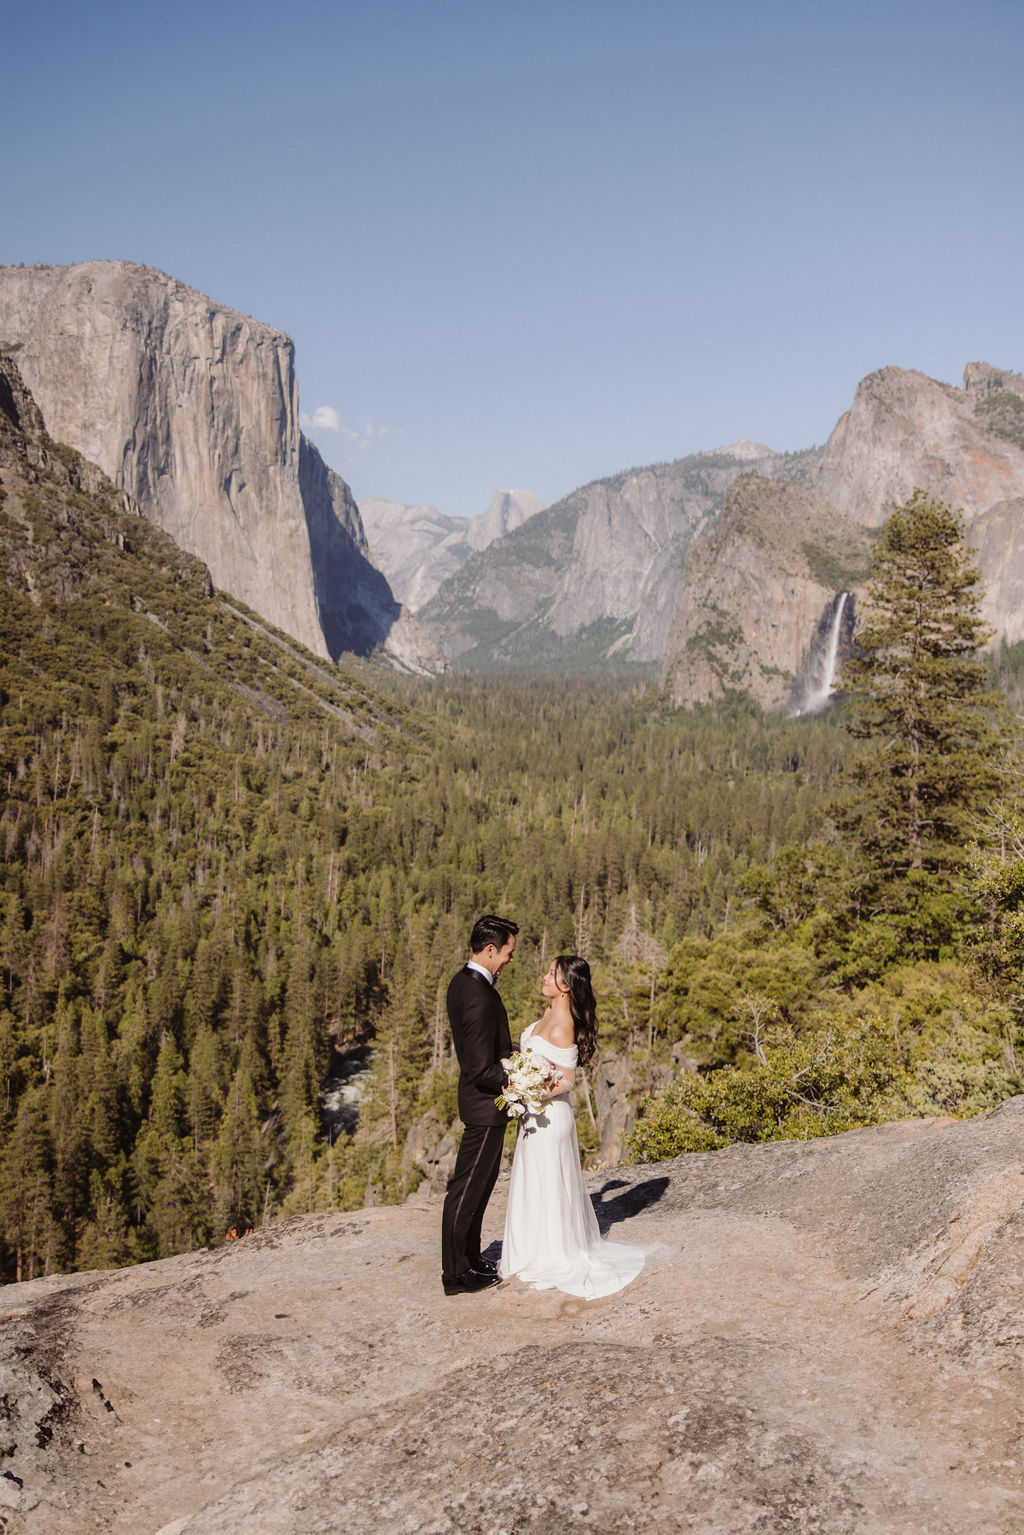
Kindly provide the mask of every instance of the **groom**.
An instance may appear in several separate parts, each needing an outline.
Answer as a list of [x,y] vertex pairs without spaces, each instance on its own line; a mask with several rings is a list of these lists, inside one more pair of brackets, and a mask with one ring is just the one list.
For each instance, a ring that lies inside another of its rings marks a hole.
[[445,1295],[477,1292],[500,1282],[496,1267],[481,1255],[481,1228],[484,1211],[497,1178],[508,1117],[493,1102],[507,1082],[500,1058],[510,1056],[512,1048],[507,1013],[495,986],[499,975],[513,957],[519,927],[514,922],[491,915],[478,918],[470,937],[470,960],[451,980],[447,994],[447,1009],[459,1064],[458,1109],[465,1128],[446,1195],[442,1221],[442,1278]]

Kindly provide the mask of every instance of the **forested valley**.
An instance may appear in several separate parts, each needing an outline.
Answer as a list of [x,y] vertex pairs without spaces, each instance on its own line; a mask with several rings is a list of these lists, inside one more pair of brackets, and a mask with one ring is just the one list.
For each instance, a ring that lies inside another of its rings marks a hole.
[[[1015,807],[1012,710],[964,751],[1008,765],[973,786],[971,804],[950,832],[959,856],[918,862],[886,885],[904,893],[887,907],[865,869],[873,854],[834,799],[859,750],[838,709],[811,721],[764,715],[740,697],[712,710],[672,711],[649,680],[400,677],[382,664],[329,668],[206,584],[204,569],[96,485],[85,490],[54,444],[31,491],[0,506],[0,771],[3,781],[0,911],[0,1271],[5,1279],[136,1262],[223,1240],[229,1230],[299,1212],[405,1198],[418,1178],[401,1156],[408,1129],[431,1108],[443,1124],[454,1120],[454,1075],[442,997],[476,914],[492,909],[520,923],[520,950],[501,984],[514,1029],[537,1015],[539,978],[551,954],[578,950],[593,960],[603,1049],[662,1063],[680,1079],[641,1113],[631,1151],[640,1158],[784,1134],[821,1134],[892,1114],[978,1111],[1020,1087],[1015,979],[1024,899],[1024,837]],[[371,1063],[357,1123],[327,1135],[319,1097],[326,1075],[357,1051]],[[1020,698],[1022,657],[1007,651],[983,679]]]

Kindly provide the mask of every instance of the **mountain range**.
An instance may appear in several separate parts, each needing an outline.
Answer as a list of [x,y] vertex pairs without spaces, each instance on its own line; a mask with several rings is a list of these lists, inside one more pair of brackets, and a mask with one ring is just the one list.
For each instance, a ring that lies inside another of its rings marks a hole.
[[447,516],[431,505],[408,505],[374,497],[358,503],[372,558],[386,576],[397,600],[414,611],[424,605],[447,577],[458,571],[468,558],[514,530],[545,507],[542,499],[525,490],[496,491],[486,511],[471,520]]
[[51,435],[94,462],[142,513],[208,566],[212,581],[324,658],[378,650],[408,669],[491,668],[556,672],[637,669],[658,677],[676,705],[707,701],[740,687],[767,707],[798,709],[842,593],[843,623],[852,627],[877,530],[916,487],[961,508],[985,584],[984,616],[998,641],[1024,638],[1024,377],[986,364],[968,363],[960,388],[891,366],[865,377],[825,446],[786,454],[750,441],[595,480],[548,506],[525,491],[499,492],[485,513],[468,523],[433,509],[370,498],[357,507],[349,488],[299,431],[293,344],[286,335],[220,306],[162,273],[123,262],[90,262],[79,267],[0,268],[0,350],[14,356]]
[[849,591],[848,626],[867,577],[875,532],[916,487],[963,509],[969,544],[976,547],[985,589],[984,616],[998,639],[1014,643],[1024,632],[1024,377],[972,362],[959,388],[892,366],[866,377],[824,448],[785,455],[749,442],[592,482],[529,520],[481,557],[470,557],[417,614],[425,630],[459,666],[565,670],[643,665],[657,669],[675,704],[705,702],[739,687],[770,708],[795,707],[840,593]]
[[575,670],[634,663],[661,664],[692,549],[713,525],[730,487],[741,473],[755,471],[768,478],[802,478],[817,461],[816,453],[780,454],[757,443],[740,442],[723,449],[594,481],[545,509],[485,552],[469,558],[417,615],[424,628],[449,658],[465,666],[498,666],[528,669]]
[[802,486],[769,486],[755,475],[737,479],[707,540],[690,561],[665,654],[662,680],[676,704],[707,701],[734,687],[744,688],[767,707],[796,706],[803,674],[813,666],[823,624],[843,590],[852,596],[845,615],[850,626],[868,572],[873,536],[894,509],[917,488],[963,510],[968,545],[976,549],[985,594],[981,612],[997,642],[1016,643],[1024,634],[1024,555],[1020,531],[1024,517],[1024,378],[981,364],[968,364],[959,390],[915,372],[890,367],[866,377]]

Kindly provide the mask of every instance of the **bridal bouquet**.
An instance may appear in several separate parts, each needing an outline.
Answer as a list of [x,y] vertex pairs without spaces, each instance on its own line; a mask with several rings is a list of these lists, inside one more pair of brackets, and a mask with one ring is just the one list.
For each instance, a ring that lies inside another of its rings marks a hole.
[[557,1085],[561,1075],[558,1069],[536,1052],[516,1051],[510,1058],[501,1060],[509,1079],[503,1091],[495,1100],[496,1106],[517,1118],[527,1114],[536,1115],[542,1113],[541,1095]]

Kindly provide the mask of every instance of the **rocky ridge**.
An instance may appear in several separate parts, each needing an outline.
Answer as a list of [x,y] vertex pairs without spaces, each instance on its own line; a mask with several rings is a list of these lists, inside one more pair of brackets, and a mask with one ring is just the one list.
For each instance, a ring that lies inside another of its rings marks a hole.
[[415,612],[425,604],[446,578],[457,571],[473,551],[481,551],[546,507],[543,500],[528,491],[495,491],[487,510],[471,520],[446,516],[430,505],[407,505],[379,498],[368,498],[358,505],[373,560],[386,576],[397,600]]
[[[233,600],[214,590],[208,569],[141,514],[133,498],[75,450],[52,439],[12,357],[0,352],[0,612],[7,621],[11,660],[19,656],[45,687],[53,680],[29,658],[41,630],[57,656],[71,635],[81,685],[99,691],[118,671],[93,623],[98,611],[110,618],[110,635],[132,633],[128,647],[148,656],[154,627],[197,691],[211,676],[275,724],[326,717],[341,724],[345,733],[369,741],[397,730],[409,734],[408,716],[339,668],[327,666]],[[109,628],[104,616],[99,633]]]
[[245,602],[320,656],[334,658],[344,649],[363,653],[389,642],[406,663],[425,669],[438,662],[434,651],[395,600],[383,577],[370,563],[362,525],[350,491],[300,433],[293,343],[280,332],[219,305],[161,272],[124,262],[89,262],[74,267],[0,268],[0,349],[12,352],[53,436],[93,462],[184,549],[205,562],[216,585]]
[[747,690],[768,708],[783,708],[794,698],[794,682],[808,665],[818,622],[838,590],[858,590],[867,574],[871,557],[870,534],[803,488],[746,473],[735,482],[714,525],[692,550],[681,599],[668,640],[675,698],[688,701],[713,697],[732,689]]
[[[666,1242],[679,1251],[617,1296],[590,1303],[509,1283],[478,1297],[444,1298],[437,1278],[440,1202],[433,1197],[396,1208],[298,1218],[227,1246],[116,1272],[58,1276],[4,1289],[0,1361],[0,1528],[19,1535],[68,1535],[97,1527],[133,1535],[215,1535],[258,1528],[262,1535],[311,1535],[339,1528],[445,1535],[701,1530],[702,1535],[763,1535],[768,1530],[844,1535],[1013,1535],[1024,1525],[1020,1239],[1024,1231],[1023,1098],[976,1119],[906,1121],[823,1140],[745,1147],[587,1177],[600,1219],[613,1238]],[[496,1253],[506,1184],[500,1183],[483,1233]]]
[[[802,485],[756,492],[751,482],[694,550],[665,653],[662,681],[677,705],[708,701],[735,687],[745,687],[766,707],[792,706],[794,686],[824,618],[842,589],[859,599],[868,568],[871,534],[918,488],[963,510],[969,546],[976,547],[984,592],[981,614],[998,642],[1014,643],[1024,636],[1024,377],[972,362],[960,390],[911,371],[888,367],[867,377]],[[753,496],[759,505],[755,517],[743,503]]]
[[980,363],[970,363],[960,389],[892,366],[867,376],[823,449],[784,455],[750,442],[593,482],[555,504],[447,578],[418,615],[445,654],[460,665],[567,670],[637,665],[660,667],[664,686],[677,705],[707,701],[742,687],[769,708],[793,707],[822,629],[842,589],[850,590],[852,617],[865,580],[872,534],[917,487],[964,510],[969,540],[977,549],[986,593],[983,615],[998,641],[1016,642],[1024,631],[1024,377]]
[[[65,604],[89,589],[108,564],[134,565],[134,557],[123,557],[139,541],[134,524],[143,522],[133,497],[113,484],[98,466],[47,435],[42,415],[13,358],[0,352],[0,587],[28,596],[37,606],[44,598]],[[214,595],[207,568],[152,529],[156,546],[147,550],[147,557],[161,574],[201,604]],[[130,599],[139,611],[147,604],[135,593]]]
[[472,556],[417,615],[446,655],[466,665],[565,667],[661,663],[680,597],[690,548],[713,523],[738,475],[755,470],[770,478],[801,477],[816,460],[816,454],[784,455],[748,442],[595,481],[538,514],[481,555]]
[[895,505],[903,504],[916,488],[964,510],[968,524],[1006,499],[1024,494],[1024,436],[1019,443],[1000,431],[1001,420],[992,399],[1007,393],[1020,401],[1019,425],[1024,422],[1024,379],[979,363],[967,364],[962,389],[938,382],[919,372],[889,367],[867,376],[858,386],[852,406],[839,420],[807,485],[816,497],[855,522],[872,528],[883,525]]

